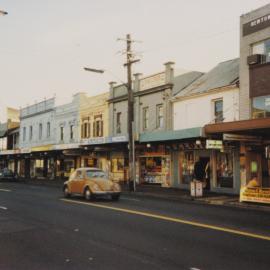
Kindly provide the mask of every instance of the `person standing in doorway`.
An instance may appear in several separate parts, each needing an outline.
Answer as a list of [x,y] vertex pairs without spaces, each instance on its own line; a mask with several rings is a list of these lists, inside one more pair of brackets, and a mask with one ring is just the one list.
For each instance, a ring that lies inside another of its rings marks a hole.
[[205,169],[202,162],[199,157],[196,157],[196,161],[194,165],[194,176],[195,180],[199,181],[203,181],[205,174],[205,170],[203,169]]

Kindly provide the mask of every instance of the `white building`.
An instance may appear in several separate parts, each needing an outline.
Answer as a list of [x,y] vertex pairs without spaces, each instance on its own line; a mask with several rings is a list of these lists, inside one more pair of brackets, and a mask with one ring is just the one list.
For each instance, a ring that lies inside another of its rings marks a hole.
[[[173,128],[175,132],[181,132],[188,135],[197,132],[198,136],[192,140],[187,136],[175,147],[174,158],[177,162],[175,162],[174,179],[178,186],[184,188],[189,188],[190,181],[194,178],[194,170],[196,161],[200,160],[203,168],[210,168],[206,180],[207,189],[217,192],[238,193],[240,184],[239,177],[239,168],[235,165],[239,159],[239,151],[237,151],[235,145],[229,145],[220,138],[205,137],[204,130],[204,126],[211,123],[230,122],[239,120],[239,59],[234,59],[219,64],[207,73],[202,76],[177,94],[172,100],[173,104]],[[211,138],[213,143],[218,142],[223,146],[218,149],[207,145]]]
[[239,58],[221,63],[204,75],[178,94],[173,100],[173,129],[178,130],[198,127],[202,127],[207,124],[219,122],[227,122],[239,120],[239,95],[238,78]]

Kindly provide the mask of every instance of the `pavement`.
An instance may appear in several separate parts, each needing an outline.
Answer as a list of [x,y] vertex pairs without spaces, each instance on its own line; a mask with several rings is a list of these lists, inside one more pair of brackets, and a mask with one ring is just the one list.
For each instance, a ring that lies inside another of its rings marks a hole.
[[[122,187],[123,193],[135,197],[144,197],[164,199],[176,201],[185,201],[195,203],[204,204],[217,205],[235,208],[250,209],[254,210],[270,212],[270,204],[263,204],[248,202],[239,202],[239,195],[224,194],[205,191],[203,197],[199,197],[195,198],[190,196],[190,191],[188,190],[173,188],[166,188],[155,185],[137,185],[136,192],[130,191],[128,187],[125,183]],[[61,188],[65,180],[63,179],[54,180],[44,179],[32,179],[30,180],[25,180],[24,183],[32,184],[37,185],[42,185]]]

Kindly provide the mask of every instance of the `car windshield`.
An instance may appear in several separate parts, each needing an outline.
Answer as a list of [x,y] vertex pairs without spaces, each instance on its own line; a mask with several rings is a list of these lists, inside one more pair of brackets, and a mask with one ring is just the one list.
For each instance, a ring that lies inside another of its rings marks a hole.
[[86,173],[86,177],[89,178],[106,178],[106,176],[105,172],[104,172],[100,170],[87,170]]

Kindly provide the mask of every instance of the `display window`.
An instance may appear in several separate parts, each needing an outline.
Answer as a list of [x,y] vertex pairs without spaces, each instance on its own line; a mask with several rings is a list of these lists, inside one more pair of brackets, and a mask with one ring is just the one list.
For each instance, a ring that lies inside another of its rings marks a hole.
[[217,180],[217,187],[232,188],[233,188],[233,154],[231,153],[226,153],[218,152],[217,155]]
[[125,159],[123,158],[113,158],[111,163],[112,165],[112,171],[113,173],[117,173],[124,172],[125,163]]
[[179,174],[183,184],[189,184],[193,179],[194,174],[194,170],[195,158],[194,151],[186,151],[180,153],[180,157],[179,162],[180,160],[179,169],[180,167],[180,172]]
[[145,183],[148,183],[169,185],[170,179],[170,161],[169,157],[166,157],[159,156],[155,157],[141,157],[140,160],[140,167],[141,181]]

